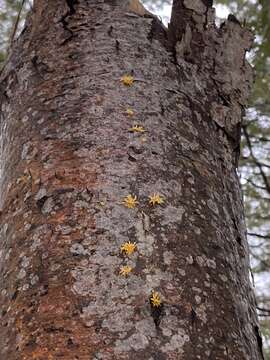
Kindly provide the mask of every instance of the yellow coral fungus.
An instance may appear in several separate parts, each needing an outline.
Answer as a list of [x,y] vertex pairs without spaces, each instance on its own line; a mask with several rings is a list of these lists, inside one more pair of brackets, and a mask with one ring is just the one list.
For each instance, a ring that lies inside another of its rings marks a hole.
[[125,276],[128,276],[132,270],[133,269],[129,266],[123,266],[120,268],[119,275]]
[[160,307],[161,305],[161,299],[159,293],[155,291],[152,291],[152,295],[150,299],[151,305],[154,307]]
[[128,130],[131,132],[144,133],[146,131],[143,126],[138,125],[134,125],[133,127]]
[[126,111],[127,116],[132,117],[134,115],[134,111],[132,109],[128,108]]
[[125,253],[127,255],[131,255],[136,250],[137,246],[135,242],[133,243],[129,242],[125,242],[125,243],[121,245],[121,252]]
[[134,82],[134,77],[130,75],[124,75],[121,79],[120,81],[125,85],[128,86],[132,86]]
[[133,196],[129,194],[130,195],[128,195],[124,198],[123,203],[126,207],[131,208],[129,209],[135,208],[138,203],[137,198],[137,196]]
[[25,183],[32,178],[28,175],[24,175],[20,177],[19,177],[16,182],[17,184],[21,183]]
[[149,196],[149,204],[153,206],[157,204],[158,205],[160,205],[164,203],[164,199],[160,194],[154,193],[154,194]]

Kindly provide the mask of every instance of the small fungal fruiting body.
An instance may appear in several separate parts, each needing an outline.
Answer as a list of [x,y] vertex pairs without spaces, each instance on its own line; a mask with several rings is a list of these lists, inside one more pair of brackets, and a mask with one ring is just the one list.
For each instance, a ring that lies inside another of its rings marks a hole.
[[130,194],[128,195],[124,198],[123,203],[126,207],[131,209],[135,208],[138,203],[137,198],[137,196],[133,196]]
[[130,117],[134,116],[134,111],[132,109],[128,108],[126,111],[127,116]]
[[121,79],[120,81],[126,86],[132,86],[134,82],[134,77],[130,75],[124,75]]
[[125,276],[128,276],[132,270],[133,269],[129,266],[123,266],[120,268],[119,275]]
[[133,254],[137,247],[136,243],[134,242],[135,243],[129,242],[125,242],[125,243],[121,245],[121,252],[127,254],[125,255],[129,255]]
[[32,176],[31,175],[30,170],[26,169],[24,172],[24,174],[18,178],[16,182],[17,184],[22,183],[26,183],[31,180]]
[[22,183],[26,183],[29,179],[29,177],[25,175],[24,175],[20,177],[19,177],[16,182],[17,184]]
[[164,203],[164,199],[160,194],[154,193],[154,194],[149,196],[149,204],[153,206],[156,205],[160,205]]
[[159,293],[155,291],[152,291],[152,294],[150,298],[151,305],[154,307],[160,307],[161,305],[161,299]]
[[134,125],[133,127],[128,130],[131,132],[144,133],[146,131],[143,126],[138,125]]

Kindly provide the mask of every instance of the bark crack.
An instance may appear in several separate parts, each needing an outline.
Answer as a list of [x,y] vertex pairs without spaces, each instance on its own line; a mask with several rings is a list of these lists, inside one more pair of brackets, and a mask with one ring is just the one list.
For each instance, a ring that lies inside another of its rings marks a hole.
[[151,315],[153,319],[155,326],[158,328],[160,324],[162,318],[165,314],[164,307],[164,305],[162,304],[158,307],[153,306],[150,299],[149,300],[151,308]]
[[260,353],[262,357],[262,359],[264,359],[263,348],[263,344],[262,339],[259,328],[256,324],[256,326],[254,326],[254,330],[258,345]]
[[151,17],[152,19],[152,23],[151,28],[148,34],[148,38],[151,43],[154,38],[154,40],[158,40],[166,49],[169,49],[168,38],[168,30],[157,16],[151,15],[148,14],[143,17]]
[[78,0],[66,0],[66,2],[69,8],[70,9],[68,13],[70,14],[68,15],[72,15],[76,12],[75,9],[74,5],[78,4]]
[[65,40],[60,44],[63,45],[64,45],[71,40],[74,36],[74,32],[69,28],[67,18],[75,14],[76,13],[75,6],[75,5],[79,3],[78,0],[66,0],[67,5],[69,9],[61,18],[60,21],[62,23],[63,27],[64,30],[69,34]]

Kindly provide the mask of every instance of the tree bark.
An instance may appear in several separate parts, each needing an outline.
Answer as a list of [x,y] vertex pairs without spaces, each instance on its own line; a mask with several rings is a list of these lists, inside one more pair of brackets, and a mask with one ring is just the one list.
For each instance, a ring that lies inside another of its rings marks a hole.
[[[50,1],[36,0],[33,11],[1,74],[1,168],[1,207],[0,264],[1,268],[0,297],[1,318],[0,329],[0,359],[141,359],[154,360],[177,359],[254,360],[263,358],[253,291],[249,279],[249,262],[242,199],[236,168],[239,150],[241,119],[252,81],[252,71],[245,59],[245,53],[252,43],[252,35],[232,17],[218,29],[215,24],[211,0],[174,0],[171,22],[168,31],[153,15],[138,13],[132,1],[104,0],[58,0]],[[136,243],[135,251],[129,255],[120,249],[127,242]],[[123,201],[129,194],[137,198],[133,208],[128,208]],[[164,203],[151,205],[148,198],[159,193]],[[125,277],[119,273],[124,265],[133,269]],[[161,303],[153,304],[153,291],[160,297]],[[124,84],[124,75],[131,75],[129,85]]]

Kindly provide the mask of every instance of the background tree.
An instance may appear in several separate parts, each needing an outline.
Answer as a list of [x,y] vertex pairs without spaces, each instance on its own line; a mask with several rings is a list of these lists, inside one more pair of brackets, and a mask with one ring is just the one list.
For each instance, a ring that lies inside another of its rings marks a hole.
[[2,63],[3,63],[5,59],[10,43],[18,16],[22,8],[22,12],[20,18],[20,23],[18,29],[17,36],[22,25],[24,21],[25,16],[28,10],[29,10],[30,2],[19,0],[0,0],[0,68]]

